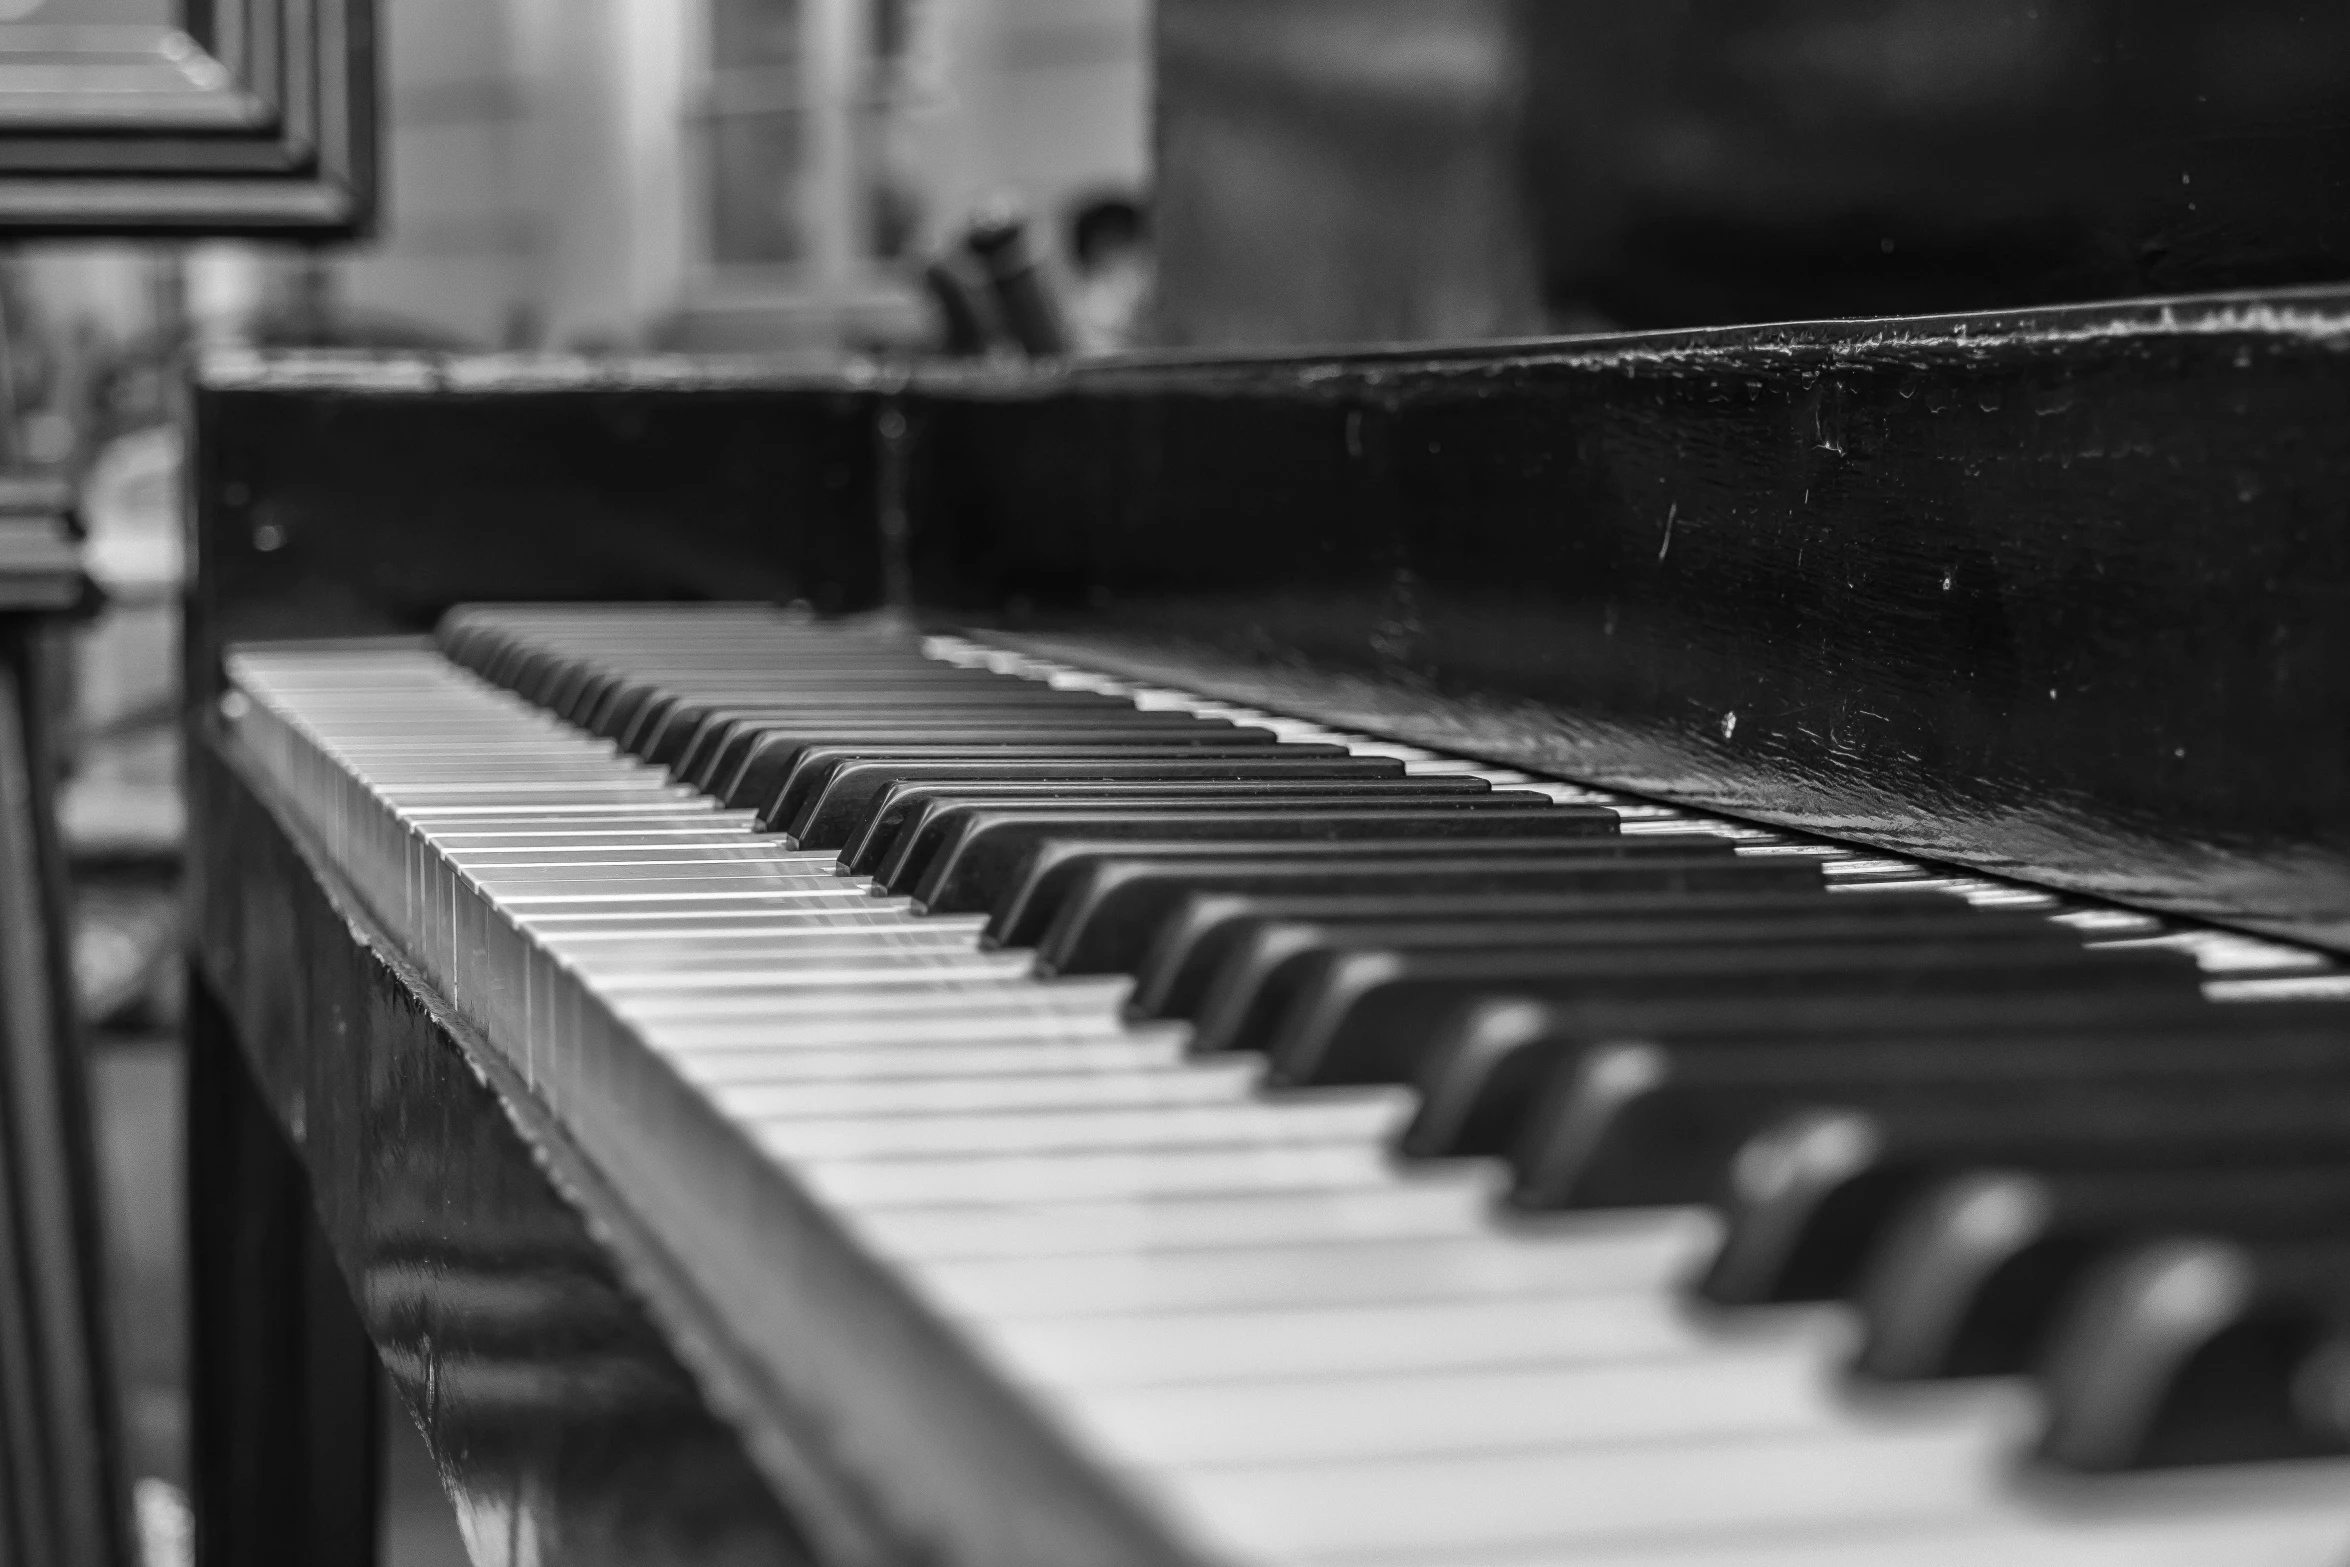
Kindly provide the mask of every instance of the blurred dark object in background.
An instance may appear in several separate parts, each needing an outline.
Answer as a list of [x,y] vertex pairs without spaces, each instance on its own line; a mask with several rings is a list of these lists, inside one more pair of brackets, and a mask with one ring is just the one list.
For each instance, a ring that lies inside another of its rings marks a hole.
[[2350,8],[2289,0],[1589,0],[1163,0],[1158,17],[1160,338],[1210,345],[1417,338],[1962,310],[2346,278],[2350,255]]
[[1145,325],[1154,276],[1148,213],[1140,198],[1119,192],[1102,192],[1081,197],[1069,205],[1066,216],[1066,249],[1071,265],[1071,289],[1067,315],[1076,347],[1084,353],[1110,352],[1133,346]]
[[984,277],[973,259],[959,249],[931,259],[922,269],[922,283],[938,317],[939,351],[954,357],[983,357],[1000,336]]
[[1024,208],[1011,201],[1001,198],[985,204],[968,225],[963,242],[988,282],[997,320],[1014,345],[1031,358],[1068,353],[1072,341],[1060,305],[1043,272],[1030,233],[1030,221]]
[[983,203],[962,229],[958,241],[926,262],[919,276],[935,317],[937,351],[955,357],[1035,358],[1113,352],[1133,345],[1143,324],[1153,279],[1148,219],[1140,198],[1116,192],[1095,192],[1069,202],[1064,218],[1067,270],[1050,268],[1027,210],[1014,198],[1002,195]]
[[1171,347],[1487,337],[1541,332],[1549,327],[1515,162],[1520,120],[1516,29],[1510,0],[1160,0],[1156,16],[1154,199],[1158,281],[1152,336]]

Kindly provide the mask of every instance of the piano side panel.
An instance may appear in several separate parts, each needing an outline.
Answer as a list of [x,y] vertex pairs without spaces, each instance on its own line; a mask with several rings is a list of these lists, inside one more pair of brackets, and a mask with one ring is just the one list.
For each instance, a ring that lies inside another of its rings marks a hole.
[[911,402],[907,491],[917,600],[939,624],[983,622],[1047,650],[1511,763],[2350,950],[2350,426],[2350,295],[2311,292],[2179,303],[1602,339],[1499,350],[1097,367],[1014,387],[942,382]]
[[703,361],[649,360],[617,364],[418,355],[275,354],[215,356],[198,373],[190,504],[195,538],[190,691],[216,691],[218,650],[228,642],[261,638],[424,632],[449,604],[471,600],[747,599],[806,602],[825,613],[872,608],[883,596],[871,391],[853,373],[818,379]]
[[[633,1258],[626,1220],[511,1083],[501,1093],[486,1052],[466,1046],[349,904],[338,897],[237,771],[203,740],[191,748],[191,794],[198,821],[192,909],[200,979],[224,1011],[252,1077],[307,1181],[315,1217],[369,1336],[422,1427],[466,1526],[490,1540],[533,1542],[537,1560],[584,1564],[787,1564],[818,1559],[809,1545],[868,1538],[841,1500],[794,1493],[805,1513],[788,1517],[678,1357],[713,1352],[710,1339],[647,1303],[656,1276],[622,1271]],[[859,1546],[820,1559],[864,1559]]]

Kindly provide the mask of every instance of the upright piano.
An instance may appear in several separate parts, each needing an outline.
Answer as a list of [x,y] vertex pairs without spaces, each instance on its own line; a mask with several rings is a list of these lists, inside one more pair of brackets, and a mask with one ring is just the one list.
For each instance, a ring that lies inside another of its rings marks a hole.
[[2350,293],[2310,289],[1987,314],[1321,355],[802,375],[708,362],[227,355],[196,386],[191,744],[196,1500],[205,1563],[364,1560],[376,1364],[428,1441],[477,1562],[1319,1566],[2350,1562],[2350,442]]

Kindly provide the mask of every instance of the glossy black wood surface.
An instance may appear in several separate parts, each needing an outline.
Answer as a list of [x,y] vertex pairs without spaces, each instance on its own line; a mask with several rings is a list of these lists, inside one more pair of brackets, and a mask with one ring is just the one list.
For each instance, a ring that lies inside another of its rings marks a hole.
[[878,449],[869,377],[815,379],[675,359],[605,367],[579,363],[294,354],[215,360],[196,393],[194,506],[199,540],[191,626],[190,691],[216,690],[218,648],[241,638],[426,632],[449,604],[473,600],[734,599],[803,600],[824,613],[874,608],[885,594]]
[[1100,367],[1012,386],[971,382],[911,402],[907,489],[916,593],[940,621],[983,621],[1086,658],[1548,772],[2350,949],[2350,319],[2350,299],[2322,294],[1577,341],[1490,350]]
[[313,1207],[313,1187],[240,1052],[234,1027],[200,973],[191,974],[186,1038],[190,1297],[189,1454],[196,1563],[250,1567],[304,1567],[315,1562],[375,1567],[381,1470],[378,1362]]
[[261,1468],[215,1451],[197,1469],[212,1535],[202,1566],[344,1559],[302,1555],[302,1546],[367,1523],[348,1508],[290,1506],[286,1491],[311,1464],[319,1481],[354,1491],[352,1459],[311,1452],[289,1473],[264,1462],[297,1444],[349,1442],[333,1421],[335,1383],[349,1383],[350,1348],[337,1340],[331,1290],[342,1288],[429,1444],[466,1527],[513,1559],[587,1567],[786,1567],[809,1558],[806,1538],[747,1458],[742,1438],[713,1411],[742,1406],[741,1395],[708,1395],[680,1357],[723,1379],[723,1349],[680,1312],[653,1253],[526,1091],[450,1018],[366,921],[314,848],[296,840],[209,736],[191,754],[191,809],[197,833],[191,906],[206,1032],[190,1113],[200,1181],[196,1239],[215,1241],[199,1280],[198,1385],[197,1431],[254,1442]]
[[0,230],[13,235],[255,236],[320,240],[362,236],[376,220],[379,72],[375,42],[375,0],[195,0],[182,8],[183,27],[90,27],[0,23]]

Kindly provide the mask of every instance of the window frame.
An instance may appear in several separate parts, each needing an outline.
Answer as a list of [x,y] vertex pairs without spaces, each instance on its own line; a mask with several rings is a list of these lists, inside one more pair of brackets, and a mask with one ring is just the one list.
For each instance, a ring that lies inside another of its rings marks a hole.
[[371,229],[377,209],[375,0],[183,0],[180,26],[100,26],[29,22],[0,24],[0,231],[13,236],[249,236],[320,239],[362,236]]

